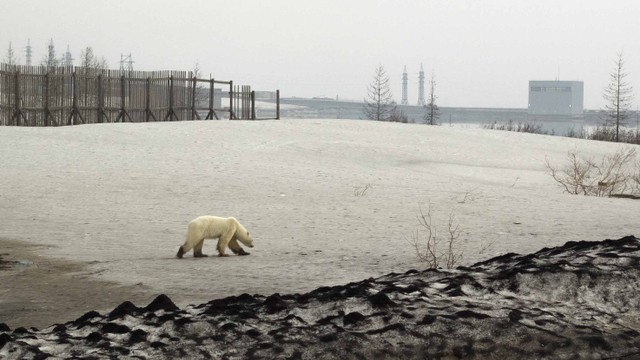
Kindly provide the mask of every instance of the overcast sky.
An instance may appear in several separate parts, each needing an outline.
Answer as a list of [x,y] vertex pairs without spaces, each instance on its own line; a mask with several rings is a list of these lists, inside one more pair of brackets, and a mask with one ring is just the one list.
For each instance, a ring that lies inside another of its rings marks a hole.
[[[40,62],[45,55],[48,42],[52,38],[60,56],[68,46],[76,59],[83,48],[90,45],[97,55],[106,57],[110,67],[118,68],[121,54],[132,54],[135,70],[191,70],[198,61],[204,75],[251,85],[257,90],[281,90],[282,96],[314,97],[321,96],[344,99],[363,100],[377,64],[383,65],[391,79],[394,96],[400,102],[402,71],[406,64],[409,76],[409,103],[417,102],[419,68],[422,63],[428,77],[433,70],[437,83],[436,92],[440,106],[527,108],[528,80],[582,80],[585,84],[585,108],[597,109],[605,105],[602,95],[618,52],[623,51],[629,83],[640,93],[640,0],[324,0],[320,1],[286,0],[108,0],[2,0],[0,43],[3,59],[11,41],[23,63],[25,58],[23,49],[29,38],[34,49],[34,62]],[[633,108],[640,104],[640,96],[636,95]]]

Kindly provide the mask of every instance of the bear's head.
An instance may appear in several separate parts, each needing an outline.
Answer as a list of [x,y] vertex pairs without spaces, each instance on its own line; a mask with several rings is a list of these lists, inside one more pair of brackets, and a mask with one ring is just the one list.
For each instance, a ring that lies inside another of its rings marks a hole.
[[253,242],[253,240],[250,233],[242,225],[238,223],[237,225],[236,234],[236,238],[243,244],[248,247],[254,247]]

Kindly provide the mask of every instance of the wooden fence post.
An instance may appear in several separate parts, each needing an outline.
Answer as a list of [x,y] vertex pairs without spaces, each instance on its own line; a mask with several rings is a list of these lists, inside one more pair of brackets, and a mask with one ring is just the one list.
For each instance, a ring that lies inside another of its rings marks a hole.
[[97,75],[97,98],[98,96],[97,103],[98,107],[97,112],[97,122],[99,123],[103,123],[104,121],[104,106],[103,85],[102,86],[103,81],[102,74]]
[[251,90],[250,86],[246,85],[245,84],[243,94],[244,92],[244,108],[246,109],[244,112],[245,116],[242,118],[246,119],[250,119],[251,115]]
[[200,120],[196,110],[197,87],[197,78],[195,75],[192,80],[193,82],[192,87],[193,85],[192,92],[192,106],[191,113],[192,111],[191,120],[195,120],[196,118]]
[[255,101],[256,101],[255,96],[255,91],[251,91],[251,120],[256,120],[256,116]]
[[44,126],[49,126],[50,120],[50,89],[49,91],[50,84],[50,80],[49,73],[48,71],[45,75],[44,80],[45,78],[44,85],[43,93],[44,101]]
[[205,119],[206,120],[212,120],[214,115],[217,121],[219,119],[214,109],[215,99],[215,81],[212,77],[212,79],[210,79],[209,102],[209,111]]
[[276,120],[280,120],[280,89],[276,90]]
[[124,79],[124,75],[123,73],[120,77],[120,92],[121,90],[120,98],[121,102],[120,106],[120,110],[117,119],[116,117],[116,122],[125,122],[125,116],[126,112],[125,107],[125,88],[126,90]]
[[18,69],[15,74],[14,89],[14,103],[15,107],[14,109],[14,113],[12,117],[11,122],[15,121],[16,126],[21,126],[21,119],[25,120],[24,115],[21,108],[20,85],[20,72]]
[[149,123],[150,119],[153,115],[150,108],[150,77],[146,77],[145,88],[145,121]]
[[[244,120],[247,118],[246,111],[247,108],[246,103],[246,86],[242,85],[238,87],[239,99],[239,105],[238,107],[240,111],[240,119]],[[238,112],[238,110],[235,111]]]
[[234,94],[233,81],[228,82],[230,83],[229,102],[230,115],[229,118],[231,120],[235,118],[234,113],[234,109],[233,105],[234,101]]
[[169,109],[164,121],[168,121],[166,120],[172,121],[172,118],[178,119],[174,111],[174,81],[173,83],[174,78],[172,74],[169,78]]
[[77,100],[78,102],[78,88],[77,75],[75,71],[72,74],[72,109],[68,119],[68,125],[74,125],[78,123],[78,117],[83,118],[79,112],[78,105]]

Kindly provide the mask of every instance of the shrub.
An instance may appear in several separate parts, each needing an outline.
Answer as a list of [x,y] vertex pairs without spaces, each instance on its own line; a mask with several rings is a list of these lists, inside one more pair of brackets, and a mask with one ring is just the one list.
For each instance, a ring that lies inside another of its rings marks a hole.
[[[605,126],[597,125],[594,129],[584,136],[586,139],[593,140],[613,142],[617,141],[616,140],[616,135],[615,128],[611,126]],[[624,128],[620,127],[618,136],[619,142],[625,143],[636,144],[640,144],[640,132],[636,129]]]
[[456,245],[461,231],[459,225],[455,224],[455,216],[451,211],[448,221],[446,237],[443,239],[438,236],[436,227],[433,223],[431,212],[431,205],[429,205],[426,214],[420,207],[420,213],[417,217],[420,227],[411,238],[404,238],[411,244],[415,251],[418,258],[426,262],[428,267],[432,269],[436,269],[444,266],[448,269],[453,268],[462,257],[462,252],[456,251]]
[[546,168],[555,181],[559,183],[568,193],[576,195],[609,196],[616,194],[623,194],[628,191],[632,192],[638,189],[636,178],[638,177],[637,160],[634,164],[636,154],[634,148],[619,149],[615,154],[603,156],[599,162],[591,158],[584,158],[577,155],[575,151],[570,151],[567,156],[568,164],[561,168],[552,165],[546,157]]
[[495,121],[491,123],[483,125],[484,129],[498,130],[518,132],[526,133],[541,134],[548,134],[542,128],[542,124],[522,122],[514,123],[513,120],[509,120],[506,124],[499,124]]

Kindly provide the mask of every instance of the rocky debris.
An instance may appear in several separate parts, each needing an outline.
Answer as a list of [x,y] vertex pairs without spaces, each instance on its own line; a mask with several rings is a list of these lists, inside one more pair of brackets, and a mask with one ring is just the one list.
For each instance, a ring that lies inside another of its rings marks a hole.
[[0,270],[5,270],[19,263],[16,261],[7,260],[3,260],[3,256],[9,255],[7,254],[0,254]]
[[42,359],[50,356],[83,359],[128,357],[146,359],[176,358],[257,359],[363,359],[396,358],[414,359],[452,357],[477,358],[640,358],[640,239],[631,236],[620,239],[597,242],[569,242],[560,247],[543,249],[530,255],[507,254],[471,266],[449,271],[426,270],[386,275],[340,286],[322,287],[305,294],[273,294],[269,296],[242,294],[180,309],[165,295],[161,295],[144,308],[125,302],[106,315],[92,311],[73,321],[41,330],[20,328],[13,330],[0,323],[0,358],[17,359]]

